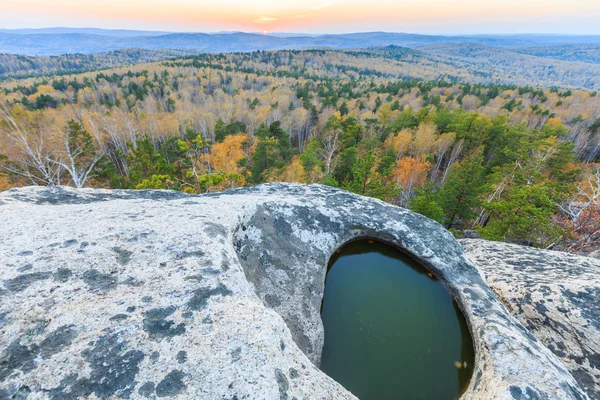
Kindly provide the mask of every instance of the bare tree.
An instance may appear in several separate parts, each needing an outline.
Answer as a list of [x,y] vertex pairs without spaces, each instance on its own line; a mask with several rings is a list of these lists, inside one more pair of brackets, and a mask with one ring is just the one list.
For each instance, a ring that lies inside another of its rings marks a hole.
[[341,129],[336,127],[326,130],[323,134],[321,140],[323,148],[323,154],[325,161],[325,166],[326,174],[329,174],[331,169],[333,157],[335,153],[339,150],[340,146],[339,140],[341,133]]
[[454,142],[456,137],[455,133],[451,132],[439,136],[435,143],[436,158],[436,162],[432,174],[432,180],[436,180],[441,172],[441,165],[446,154],[451,147]]
[[600,168],[599,168],[577,187],[577,194],[568,202],[559,206],[563,214],[567,219],[567,224],[573,234],[575,241],[569,245],[569,252],[574,252],[583,250],[592,246],[600,242]]
[[0,167],[4,169],[8,172],[22,176],[35,185],[40,185],[53,186],[60,183],[62,167],[51,161],[49,144],[44,135],[35,125],[16,117],[8,107],[0,104],[0,114],[4,120],[0,125],[2,136],[7,143],[5,145],[10,151],[10,161],[0,163]]
[[461,138],[461,140],[455,143],[452,150],[445,170],[441,180],[440,185],[443,185],[448,175],[450,168],[458,158],[459,157],[463,147],[463,141]]
[[99,147],[90,134],[85,131],[81,124],[73,120],[69,121],[65,130],[63,139],[65,158],[64,162],[60,157],[55,159],[49,158],[51,162],[59,166],[68,172],[75,187],[82,188],[92,176],[93,170],[104,154]]

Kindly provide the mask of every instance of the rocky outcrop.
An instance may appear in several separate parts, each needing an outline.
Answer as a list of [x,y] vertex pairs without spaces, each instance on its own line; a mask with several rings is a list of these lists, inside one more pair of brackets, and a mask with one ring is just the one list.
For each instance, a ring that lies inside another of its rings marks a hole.
[[600,250],[595,250],[597,251],[594,251],[589,254],[588,253],[588,257],[600,260]]
[[600,399],[600,260],[560,252],[540,250],[511,244],[466,239],[460,241],[466,252],[483,274],[487,282],[512,314],[535,336],[562,360],[582,388],[592,399]]
[[50,398],[63,399],[93,396],[100,398],[281,399],[353,399],[351,394],[317,368],[324,336],[319,313],[328,258],[339,246],[356,237],[373,237],[397,246],[416,258],[446,283],[464,312],[475,343],[476,363],[473,378],[463,399],[587,399],[561,361],[506,310],[451,235],[438,224],[412,212],[378,201],[322,186],[270,184],[222,193],[198,196],[162,191],[121,191],[27,188],[0,193],[0,398]]

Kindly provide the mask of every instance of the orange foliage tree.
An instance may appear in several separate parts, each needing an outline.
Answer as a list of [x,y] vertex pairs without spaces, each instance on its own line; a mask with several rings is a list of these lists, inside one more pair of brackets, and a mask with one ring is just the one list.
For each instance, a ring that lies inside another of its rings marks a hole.
[[399,203],[404,206],[408,205],[408,201],[413,195],[415,190],[422,186],[426,182],[428,173],[432,165],[426,160],[425,156],[419,157],[407,157],[399,159],[392,173],[392,177],[398,188],[402,189],[400,196]]
[[244,185],[246,180],[242,173],[243,170],[239,163],[247,157],[244,147],[249,137],[243,133],[237,133],[239,134],[229,135],[220,143],[216,143],[211,147],[210,152],[207,156],[208,163],[212,166],[212,170],[224,177],[223,181],[217,185],[219,190],[223,189],[236,187]]
[[291,162],[280,171],[272,169],[268,175],[267,181],[272,182],[288,182],[307,183],[307,175],[304,167],[301,161],[299,156],[296,155],[292,157]]

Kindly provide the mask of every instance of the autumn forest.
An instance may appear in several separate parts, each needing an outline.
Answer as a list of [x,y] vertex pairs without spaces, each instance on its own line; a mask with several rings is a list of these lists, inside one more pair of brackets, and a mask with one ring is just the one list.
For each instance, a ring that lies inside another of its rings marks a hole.
[[183,55],[163,60],[120,66],[107,56],[74,73],[52,69],[52,73],[6,78],[0,82],[0,190],[33,184],[122,189],[165,189],[197,194],[275,181],[326,184],[403,206],[434,219],[459,236],[475,233],[485,238],[578,252],[590,252],[600,237],[600,97],[597,92],[556,85],[488,83],[470,69],[437,62],[405,48],[392,46],[366,50],[259,51],[248,53]]

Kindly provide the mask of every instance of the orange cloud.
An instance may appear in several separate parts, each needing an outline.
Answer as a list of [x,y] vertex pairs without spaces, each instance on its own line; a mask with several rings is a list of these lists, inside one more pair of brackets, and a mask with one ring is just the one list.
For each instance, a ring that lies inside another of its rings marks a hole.
[[[181,30],[233,29],[238,30],[263,30],[266,24],[270,30],[352,31],[363,30],[403,30],[407,27],[432,26],[481,26],[502,22],[523,22],[535,18],[571,18],[600,16],[600,0],[580,0],[568,2],[564,0],[373,0],[367,2],[363,0],[255,0],[168,0],[57,0],[2,0],[0,22],[9,23],[17,15],[24,20],[49,21],[48,25],[107,25],[159,27],[177,27]],[[529,25],[523,25],[526,31]]]
[[272,17],[262,16],[252,21],[258,24],[267,24],[278,20],[278,18]]

